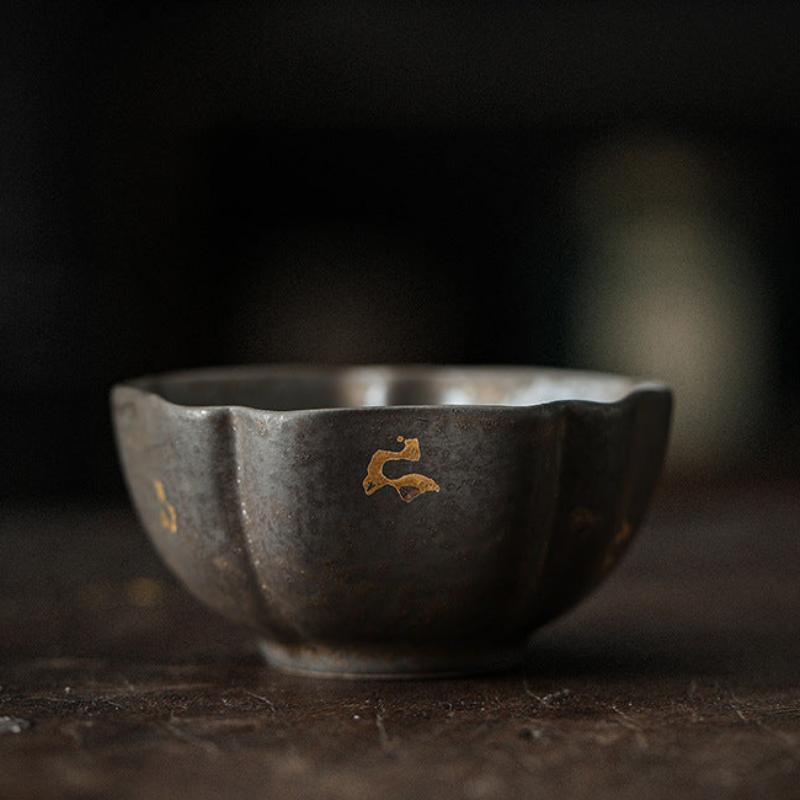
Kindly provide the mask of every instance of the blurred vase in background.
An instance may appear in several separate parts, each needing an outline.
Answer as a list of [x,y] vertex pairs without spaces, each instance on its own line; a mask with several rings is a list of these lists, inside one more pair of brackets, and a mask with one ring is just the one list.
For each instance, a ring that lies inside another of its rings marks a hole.
[[731,153],[703,148],[680,141],[641,139],[599,148],[581,163],[574,186],[575,206],[586,258],[572,297],[569,327],[574,361],[578,364],[665,380],[673,386],[677,398],[670,466],[688,470],[729,463],[744,452],[767,419],[770,382],[772,378],[770,302],[750,222],[759,212],[758,181],[751,175],[738,174],[738,165]]

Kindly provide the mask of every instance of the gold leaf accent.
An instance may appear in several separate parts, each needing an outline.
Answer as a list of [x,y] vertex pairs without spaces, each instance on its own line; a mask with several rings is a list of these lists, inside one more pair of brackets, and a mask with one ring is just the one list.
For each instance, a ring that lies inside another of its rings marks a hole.
[[365,493],[369,496],[385,486],[393,487],[403,502],[409,503],[422,494],[429,492],[440,492],[440,485],[430,477],[416,473],[410,473],[394,479],[386,477],[383,472],[383,465],[389,461],[402,460],[416,462],[420,460],[421,453],[418,439],[398,436],[396,440],[404,445],[400,451],[393,451],[378,449],[372,456],[367,469],[367,473],[362,483]]
[[164,485],[161,480],[153,480],[153,486],[156,497],[161,507],[160,512],[160,522],[163,528],[172,533],[177,533],[177,516],[175,507],[168,502]]

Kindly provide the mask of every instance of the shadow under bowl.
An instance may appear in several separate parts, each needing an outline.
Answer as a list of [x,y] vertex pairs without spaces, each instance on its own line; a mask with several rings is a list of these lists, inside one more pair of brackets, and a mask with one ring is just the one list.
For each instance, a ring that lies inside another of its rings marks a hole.
[[293,671],[342,676],[402,677],[480,672],[512,666],[527,657],[530,637],[537,628],[576,603],[604,579],[627,548],[642,519],[665,456],[671,412],[671,393],[665,385],[598,373],[515,367],[344,367],[252,366],[188,371],[136,379],[113,387],[112,404],[117,442],[130,495],[155,548],[186,587],[209,607],[260,632],[262,653],[272,664]]

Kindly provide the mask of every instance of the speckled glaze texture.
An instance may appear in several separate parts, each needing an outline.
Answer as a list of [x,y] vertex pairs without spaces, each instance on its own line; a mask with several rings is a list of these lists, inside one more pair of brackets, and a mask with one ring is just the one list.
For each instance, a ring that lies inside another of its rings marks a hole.
[[663,385],[592,374],[516,368],[341,368],[261,367],[189,372],[132,381],[113,388],[112,403],[118,445],[129,491],[146,530],[163,559],[192,593],[220,613],[259,632],[265,658],[286,669],[332,675],[412,676],[480,671],[504,667],[526,657],[533,631],[577,602],[609,574],[638,529],[662,466],[669,430],[671,394]]

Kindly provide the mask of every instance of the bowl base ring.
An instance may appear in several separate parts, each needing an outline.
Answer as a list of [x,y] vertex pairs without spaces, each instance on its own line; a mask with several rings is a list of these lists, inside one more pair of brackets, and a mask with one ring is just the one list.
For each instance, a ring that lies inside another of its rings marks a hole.
[[451,677],[499,672],[521,666],[528,659],[530,651],[529,642],[491,646],[477,643],[469,647],[423,646],[385,647],[286,644],[261,638],[258,642],[259,652],[268,664],[284,672],[322,678],[395,680]]

